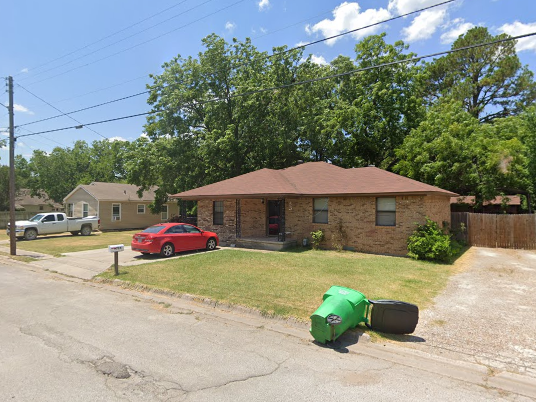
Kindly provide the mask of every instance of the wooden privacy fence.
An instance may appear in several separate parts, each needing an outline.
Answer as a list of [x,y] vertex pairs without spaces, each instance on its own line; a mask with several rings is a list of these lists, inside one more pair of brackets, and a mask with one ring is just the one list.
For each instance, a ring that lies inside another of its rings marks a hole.
[[[6,229],[10,219],[10,215],[9,211],[0,211],[0,229]],[[15,220],[26,220],[32,217],[37,214],[35,212],[33,213],[21,211],[17,211],[16,213],[15,211]]]
[[[453,212],[451,215],[451,226],[455,233],[455,237],[460,240],[464,240],[470,245],[497,248],[536,249],[536,214],[484,214],[461,212]],[[466,230],[459,230],[464,226]]]

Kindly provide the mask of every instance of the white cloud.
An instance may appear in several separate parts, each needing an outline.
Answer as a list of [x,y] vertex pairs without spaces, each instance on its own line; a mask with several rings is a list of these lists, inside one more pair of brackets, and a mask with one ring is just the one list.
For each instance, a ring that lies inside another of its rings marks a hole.
[[443,22],[447,16],[447,12],[445,8],[441,9],[436,9],[423,11],[416,17],[414,19],[409,27],[403,28],[401,32],[403,36],[404,41],[409,42],[413,42],[430,38],[434,34],[437,29]]
[[442,1],[436,0],[390,0],[388,6],[388,10],[397,12],[399,14],[405,14],[424,8],[440,3]]
[[297,43],[293,46],[296,47],[298,47],[303,46],[308,44],[310,42],[305,42],[301,41]]
[[234,22],[228,21],[227,21],[225,25],[225,29],[230,32],[232,33],[236,27],[236,24]]
[[19,72],[22,73],[28,73],[29,71],[29,69],[28,68],[24,68]]
[[[505,33],[511,36],[517,36],[530,33],[536,31],[536,22],[526,24],[516,21],[511,24],[506,24],[502,25],[499,29],[500,32]],[[519,39],[516,46],[517,51],[522,51],[531,50],[536,52],[536,37],[532,36],[527,38]]]
[[[116,136],[114,137],[108,138],[109,143],[110,142],[121,141],[126,141],[128,140],[120,136]],[[142,135],[143,137],[143,134]]]
[[475,25],[469,22],[464,22],[464,18],[458,18],[453,20],[446,24],[443,28],[446,29],[451,28],[449,31],[445,32],[441,35],[440,40],[442,44],[450,44],[454,42],[461,35],[465,34],[471,28],[475,27]]
[[328,63],[324,57],[322,56],[317,56],[313,54],[311,56],[311,60],[314,64],[323,65],[328,65]]
[[269,30],[263,27],[260,27],[259,29],[261,33],[266,34],[268,31]]
[[259,10],[262,11],[268,9],[270,6],[270,0],[260,0],[258,3]]
[[[321,32],[324,37],[328,37],[336,35],[346,31],[369,25],[390,18],[392,14],[387,10],[382,8],[378,9],[368,9],[361,13],[359,3],[351,3],[345,2],[333,9],[333,20],[325,19],[312,26],[308,25],[305,28],[306,33],[310,34],[318,32]],[[357,31],[351,34],[353,38],[360,39],[368,35],[373,34],[379,30],[386,27],[376,26]],[[339,38],[327,40],[325,44],[333,45]]]
[[12,106],[14,106],[14,111],[17,112],[26,113],[32,115],[34,115],[34,112],[31,111],[22,105],[16,104],[16,103]]

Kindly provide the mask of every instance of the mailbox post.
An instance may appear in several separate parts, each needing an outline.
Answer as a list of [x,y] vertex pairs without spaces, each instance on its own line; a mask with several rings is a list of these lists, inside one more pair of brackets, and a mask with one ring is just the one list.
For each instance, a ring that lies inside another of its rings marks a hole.
[[118,268],[118,252],[124,251],[124,246],[123,244],[120,244],[116,245],[109,245],[108,248],[109,252],[113,252],[114,254],[114,274],[116,277],[119,273]]

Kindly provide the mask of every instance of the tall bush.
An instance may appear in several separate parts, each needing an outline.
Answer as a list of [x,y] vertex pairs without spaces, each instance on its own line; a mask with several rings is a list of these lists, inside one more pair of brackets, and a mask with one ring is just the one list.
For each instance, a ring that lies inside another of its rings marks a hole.
[[447,262],[453,257],[460,252],[461,247],[456,241],[451,238],[451,234],[445,232],[436,222],[426,218],[426,224],[418,224],[416,229],[408,240],[408,256],[415,259]]

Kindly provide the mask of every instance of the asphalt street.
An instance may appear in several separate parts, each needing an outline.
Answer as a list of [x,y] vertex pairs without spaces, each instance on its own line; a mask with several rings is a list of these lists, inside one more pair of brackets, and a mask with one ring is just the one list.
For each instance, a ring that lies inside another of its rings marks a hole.
[[65,276],[26,264],[12,261],[4,257],[0,261],[0,401],[338,401],[349,400],[380,401],[491,401],[530,401],[536,398],[535,379],[508,373],[495,373],[484,366],[447,360],[397,346],[372,344],[356,337],[346,337],[342,349],[334,350],[314,344],[305,327],[233,311],[227,311],[190,301],[134,291]]

